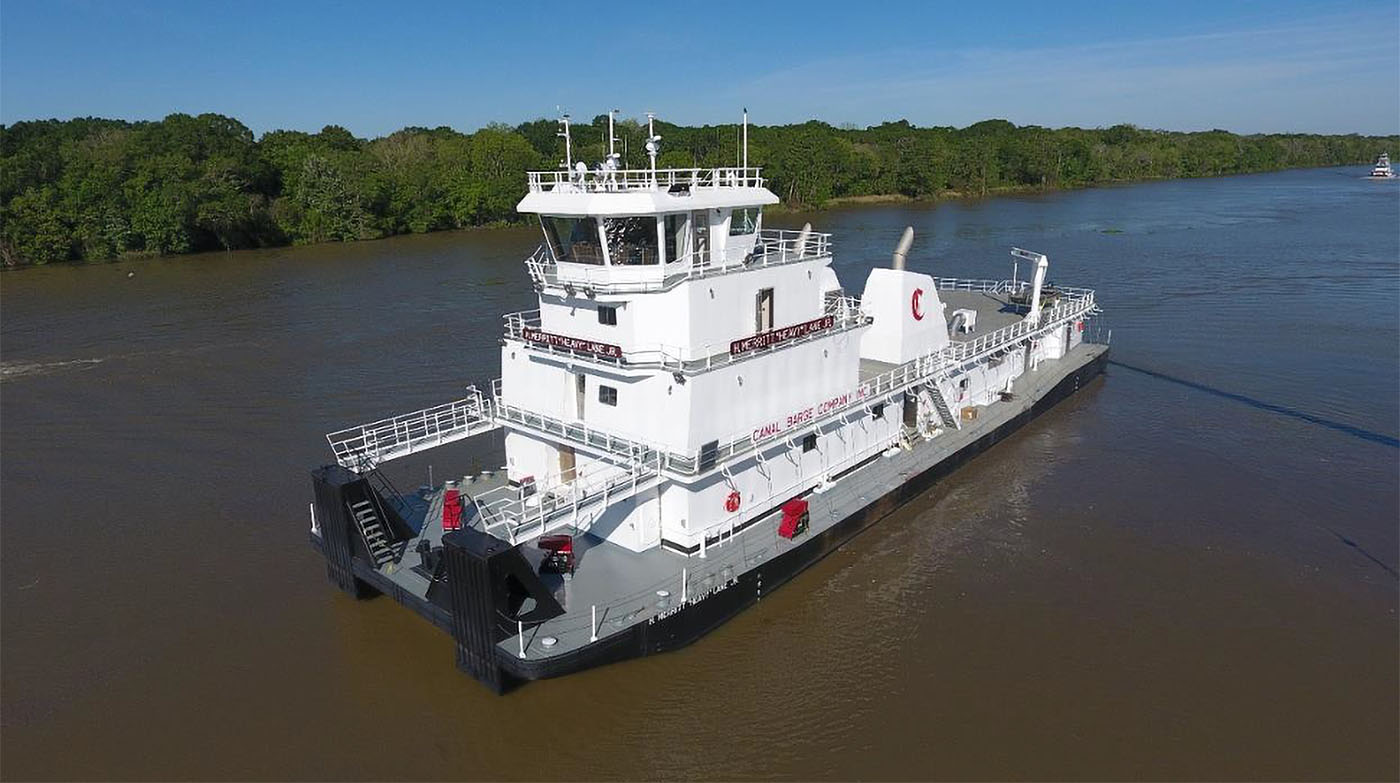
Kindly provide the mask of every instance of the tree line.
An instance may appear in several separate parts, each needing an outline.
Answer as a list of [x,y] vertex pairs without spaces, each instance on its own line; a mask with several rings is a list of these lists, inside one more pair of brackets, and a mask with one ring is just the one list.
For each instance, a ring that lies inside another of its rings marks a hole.
[[[335,125],[314,133],[278,130],[257,137],[238,120],[215,114],[173,114],[160,121],[137,122],[92,118],[22,122],[0,127],[0,262],[10,265],[354,240],[514,221],[527,170],[554,169],[564,160],[564,144],[554,120],[536,120],[516,126],[490,125],[473,133],[412,127],[375,139],[361,139]],[[833,199],[896,194],[914,198],[988,194],[1007,189],[1051,189],[1160,178],[1196,177],[1300,167],[1367,163],[1385,149],[1400,150],[1400,137],[1293,134],[1239,135],[1223,131],[1171,132],[1120,125],[1104,129],[1019,127],[1001,119],[962,127],[916,127],[904,120],[860,129],[813,121],[797,125],[749,127],[749,163],[763,167],[771,189],[792,207],[819,207]],[[695,127],[659,123],[661,168],[736,165],[740,130],[737,124]],[[595,163],[607,153],[607,116],[572,126],[574,159]],[[646,125],[625,119],[616,125],[617,148],[628,167],[646,167]]]

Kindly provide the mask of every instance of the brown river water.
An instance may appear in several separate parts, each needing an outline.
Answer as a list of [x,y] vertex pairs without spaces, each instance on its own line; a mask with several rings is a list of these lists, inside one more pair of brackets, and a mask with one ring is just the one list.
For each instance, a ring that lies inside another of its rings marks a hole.
[[[1400,635],[1396,577],[1400,533],[1400,186],[1364,181],[1349,167],[935,205],[862,207],[773,220],[836,232],[837,271],[857,293],[870,264],[885,264],[904,224],[919,232],[909,266],[946,276],[1007,277],[1012,244],[1049,253],[1052,281],[1096,287],[1113,331],[1113,363],[1097,381],[692,647],[495,695],[453,668],[451,639],[387,598],[356,603],[333,589],[307,539],[310,468],[329,460],[326,431],[456,398],[462,385],[496,377],[501,313],[534,306],[522,259],[538,241],[530,230],[458,232],[363,243],[11,271],[0,275],[0,767],[4,779],[427,779],[764,778],[797,779],[1392,779],[1400,775]],[[416,456],[390,467],[402,487],[495,460],[491,439]]]

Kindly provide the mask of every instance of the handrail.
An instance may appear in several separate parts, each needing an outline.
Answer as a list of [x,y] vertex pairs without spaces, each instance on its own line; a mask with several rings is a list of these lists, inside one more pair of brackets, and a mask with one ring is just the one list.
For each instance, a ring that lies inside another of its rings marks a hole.
[[492,411],[492,401],[482,392],[474,387],[468,387],[468,396],[462,399],[330,433],[326,437],[339,464],[344,467],[363,472],[382,462],[491,430],[498,426]]
[[739,259],[705,257],[713,253],[689,253],[666,264],[636,265],[600,265],[559,262],[547,244],[540,245],[526,260],[526,267],[536,287],[542,289],[586,289],[602,293],[649,293],[669,290],[682,282],[733,272],[831,257],[831,234],[774,229],[760,230],[752,252]]
[[830,328],[813,332],[781,342],[752,349],[739,354],[730,353],[728,344],[700,346],[698,356],[688,348],[655,343],[624,349],[621,356],[610,356],[528,340],[525,336],[526,329],[540,329],[542,324],[540,310],[521,311],[504,315],[504,339],[516,341],[532,349],[578,361],[630,369],[657,369],[694,375],[839,333],[869,325],[874,319],[860,311],[858,297],[844,297],[830,301],[823,312],[835,320]]
[[[493,382],[490,398],[472,386],[468,398],[326,435],[340,465],[361,470],[383,461],[507,425],[523,428],[602,454],[620,468],[635,473],[640,462],[654,463],[656,473],[689,478],[718,470],[734,458],[793,435],[788,431],[749,431],[721,440],[715,449],[681,454],[638,438],[602,430],[578,421],[569,422],[512,405],[503,399],[500,378]],[[1037,324],[1022,320],[967,342],[954,342],[863,381],[835,400],[802,431],[828,423],[878,399],[940,378],[954,368],[1050,332],[1071,321],[1099,312],[1091,289],[1059,288],[1059,302],[1043,311]],[[940,287],[968,284],[992,290],[1006,281],[958,281],[943,277]],[[843,296],[829,305],[835,310],[859,313],[859,300]]]
[[761,188],[766,185],[758,167],[681,168],[653,169],[607,169],[602,167],[582,172],[575,170],[532,171],[527,173],[529,192],[570,192],[587,193],[620,192],[681,188],[706,188],[729,187]]
[[[832,421],[879,399],[940,378],[954,368],[1037,336],[1045,334],[1097,310],[1091,289],[1061,289],[1062,301],[1042,313],[1039,323],[1033,324],[1023,320],[968,342],[954,342],[942,349],[930,352],[859,383],[809,423],[802,431]],[[502,400],[498,380],[495,386],[495,409],[500,419],[581,446],[625,459],[632,453],[654,451],[660,452],[660,469],[665,474],[682,477],[693,477],[717,470],[732,459],[793,435],[788,429],[757,434],[753,429],[721,440],[716,448],[708,452],[677,453],[660,446],[598,430],[580,422],[567,422],[510,405]],[[999,281],[976,281],[993,288]]]

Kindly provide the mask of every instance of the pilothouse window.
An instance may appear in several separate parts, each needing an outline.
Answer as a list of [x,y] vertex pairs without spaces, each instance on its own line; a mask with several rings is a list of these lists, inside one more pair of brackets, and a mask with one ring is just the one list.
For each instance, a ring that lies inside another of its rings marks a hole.
[[610,260],[613,265],[643,265],[656,264],[658,257],[658,243],[657,220],[652,217],[625,217],[621,218],[604,218],[603,226],[608,245]]
[[741,208],[733,210],[730,223],[729,235],[733,236],[753,234],[758,230],[759,209],[751,208]]
[[603,255],[595,218],[542,217],[541,221],[547,241],[555,258],[559,261],[597,265],[603,264]]
[[665,255],[666,264],[677,261],[685,245],[686,214],[669,214],[664,217]]

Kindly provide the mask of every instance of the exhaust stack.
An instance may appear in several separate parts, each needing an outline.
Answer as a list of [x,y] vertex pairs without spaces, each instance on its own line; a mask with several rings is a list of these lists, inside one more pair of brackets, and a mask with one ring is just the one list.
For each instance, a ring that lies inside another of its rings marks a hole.
[[914,236],[914,231],[912,226],[907,226],[902,235],[894,251],[892,259],[892,269],[901,271],[905,269],[907,253],[911,247]]
[[1046,256],[1041,254],[1036,264],[1030,310],[1026,318],[1032,324],[1038,324],[1041,310],[1041,296],[1042,288],[1048,267],[1048,260]]

